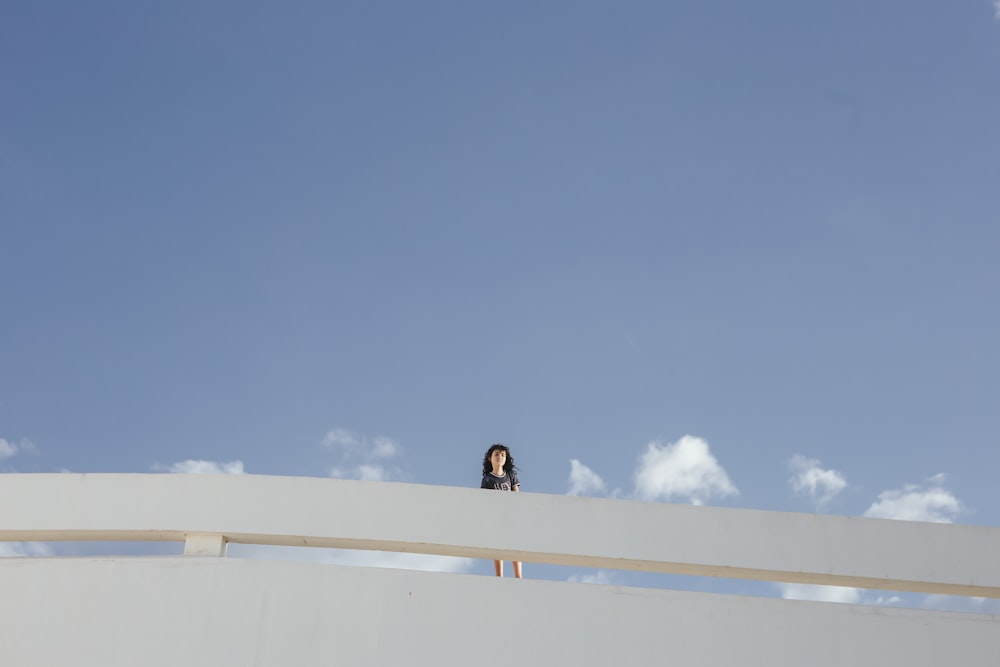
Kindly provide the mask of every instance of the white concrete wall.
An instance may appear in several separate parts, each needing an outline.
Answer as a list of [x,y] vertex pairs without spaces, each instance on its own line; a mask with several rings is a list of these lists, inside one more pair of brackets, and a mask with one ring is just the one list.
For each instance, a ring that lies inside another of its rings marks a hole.
[[884,667],[888,665],[1000,665],[1000,618],[606,586],[240,559],[168,557],[109,559],[8,559],[0,562],[0,665],[7,667],[177,667],[328,665],[375,666],[414,665],[677,665],[715,667],[731,665]]
[[183,540],[190,535],[221,535],[234,542],[373,549],[569,565],[848,586],[931,593],[1000,597],[1000,529],[994,528],[586,498],[527,493],[507,494],[453,487],[251,475],[16,475],[0,475],[0,540],[106,539],[111,540]]
[[[0,559],[0,667],[222,665],[507,665],[733,665],[1000,665],[1000,621],[998,617],[489,577],[196,556],[173,557]],[[1000,529],[540,495],[488,493],[477,489],[253,476],[117,475],[0,475],[0,540],[186,540],[188,553],[220,554],[227,540],[252,543],[362,548],[638,570],[742,577],[1000,597]]]

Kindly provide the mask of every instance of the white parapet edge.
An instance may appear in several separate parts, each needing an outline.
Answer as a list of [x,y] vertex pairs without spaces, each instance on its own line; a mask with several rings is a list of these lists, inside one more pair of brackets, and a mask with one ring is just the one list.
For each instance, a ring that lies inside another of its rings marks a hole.
[[0,474],[0,541],[123,540],[170,540],[186,542],[185,553],[224,555],[226,543],[370,549],[601,568],[1000,598],[1000,532],[998,528],[589,498],[530,493],[508,494],[456,487],[298,477],[245,475],[97,474]]

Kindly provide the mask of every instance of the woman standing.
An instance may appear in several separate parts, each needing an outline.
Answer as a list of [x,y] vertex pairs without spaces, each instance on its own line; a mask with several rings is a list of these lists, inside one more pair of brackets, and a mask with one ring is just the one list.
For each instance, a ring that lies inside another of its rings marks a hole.
[[[484,457],[483,464],[483,476],[480,488],[507,491],[519,492],[519,483],[513,458],[508,447],[498,443],[490,446]],[[513,561],[515,578],[522,578],[522,564],[518,561]],[[503,577],[503,562],[499,560],[494,560],[496,576]]]

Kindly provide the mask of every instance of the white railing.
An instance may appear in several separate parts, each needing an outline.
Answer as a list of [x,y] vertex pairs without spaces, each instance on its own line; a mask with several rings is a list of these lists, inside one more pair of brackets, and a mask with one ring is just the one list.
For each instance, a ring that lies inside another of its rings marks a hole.
[[227,543],[367,549],[600,568],[1000,598],[1000,529],[994,528],[559,496],[528,493],[504,494],[464,488],[324,479],[239,475],[0,474],[0,541],[112,540],[117,541],[184,541],[186,555],[224,555]]

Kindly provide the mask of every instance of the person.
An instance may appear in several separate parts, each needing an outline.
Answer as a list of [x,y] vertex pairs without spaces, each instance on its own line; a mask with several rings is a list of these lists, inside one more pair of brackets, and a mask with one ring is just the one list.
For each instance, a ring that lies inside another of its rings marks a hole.
[[[499,443],[490,446],[483,459],[483,474],[481,488],[486,489],[519,492],[519,482],[513,457],[508,447]],[[503,560],[494,560],[496,577],[503,577]],[[522,578],[522,563],[514,560],[513,564],[515,577]]]

